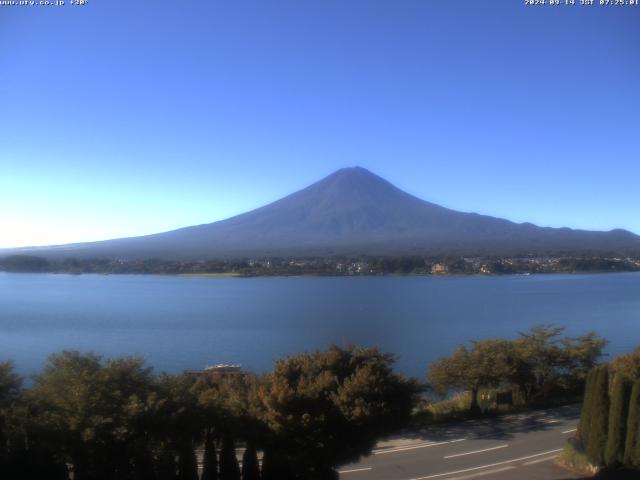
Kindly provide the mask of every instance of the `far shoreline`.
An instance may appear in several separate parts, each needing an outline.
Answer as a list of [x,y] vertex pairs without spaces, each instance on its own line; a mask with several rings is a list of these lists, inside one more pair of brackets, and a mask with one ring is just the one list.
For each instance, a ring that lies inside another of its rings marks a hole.
[[523,254],[511,256],[373,256],[357,255],[350,257],[275,257],[224,259],[174,260],[155,258],[142,259],[120,258],[49,258],[26,255],[16,255],[0,258],[0,271],[19,273],[35,273],[172,275],[188,277],[213,278],[287,277],[296,276],[339,277],[368,276],[479,276],[530,275],[554,273],[571,274],[633,272],[640,271],[640,256],[632,256],[595,254],[587,255],[566,254],[546,255]]
[[153,277],[197,278],[208,279],[226,279],[230,278],[239,279],[266,278],[378,278],[382,277],[389,278],[405,278],[418,277],[423,278],[427,277],[436,278],[491,278],[514,277],[534,277],[561,275],[569,276],[631,274],[640,274],[640,271],[576,271],[568,272],[564,271],[525,273],[452,273],[446,274],[412,273],[404,274],[400,273],[348,274],[318,274],[314,273],[270,274],[216,273],[153,273],[131,272],[122,273],[106,272],[24,272],[0,270],[0,274],[74,276],[97,276],[130,277],[138,276]]

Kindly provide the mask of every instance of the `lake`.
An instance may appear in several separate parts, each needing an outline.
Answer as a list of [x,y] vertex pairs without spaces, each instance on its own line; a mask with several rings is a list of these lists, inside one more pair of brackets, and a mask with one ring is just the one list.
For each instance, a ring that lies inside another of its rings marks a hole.
[[400,356],[396,367],[405,373],[423,377],[429,362],[451,352],[456,345],[476,339],[495,337],[513,338],[534,324],[547,323],[567,327],[567,334],[576,335],[595,330],[610,341],[607,351],[611,354],[625,352],[640,344],[640,274],[560,275],[461,277],[316,277],[204,278],[168,276],[14,274],[0,273],[0,359],[13,359],[20,373],[29,374],[39,371],[48,354],[66,349],[90,350],[108,356],[136,354],[142,356],[159,371],[175,372],[216,363],[241,363],[246,369],[261,372],[270,369],[275,359],[287,354],[339,344],[377,345]]

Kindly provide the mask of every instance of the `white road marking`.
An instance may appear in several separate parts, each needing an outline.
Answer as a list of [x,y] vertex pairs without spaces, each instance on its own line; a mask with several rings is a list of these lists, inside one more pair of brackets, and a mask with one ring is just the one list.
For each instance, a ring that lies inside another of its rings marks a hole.
[[395,451],[407,448],[422,448],[430,446],[434,444],[436,442],[427,442],[423,443],[411,445],[404,447],[392,447],[376,449],[371,452],[375,455],[380,454],[387,453],[391,453]]
[[493,467],[526,460],[533,458],[551,454],[563,450],[562,448],[543,452],[527,456],[495,463],[465,469],[426,476],[414,478],[410,480],[423,480],[462,473],[489,468]]
[[484,449],[468,452],[450,455],[444,457],[444,459],[456,458],[457,457],[463,456],[480,453],[499,449],[506,448],[510,445],[507,444],[506,444],[498,446]]
[[557,458],[558,455],[554,455],[552,456],[543,458],[535,460],[530,461],[522,464],[523,466],[527,466],[552,460],[556,458]]
[[448,444],[461,442],[467,440],[466,438],[461,438],[463,439],[459,439],[448,441],[432,443],[428,443],[410,446],[404,447],[399,447],[382,450],[374,451],[373,454],[375,455],[392,453],[423,448],[431,447]]
[[503,467],[473,474],[463,476],[455,477],[450,478],[449,480],[466,480],[477,477],[495,474],[501,472],[515,469],[517,467],[511,466]]
[[569,430],[563,431],[562,430],[562,434],[566,434],[574,432],[578,431],[577,430],[577,428],[574,428]]
[[364,468],[360,468],[345,470],[338,471],[339,474],[353,473],[358,472],[368,471],[372,470],[372,467],[362,467]]

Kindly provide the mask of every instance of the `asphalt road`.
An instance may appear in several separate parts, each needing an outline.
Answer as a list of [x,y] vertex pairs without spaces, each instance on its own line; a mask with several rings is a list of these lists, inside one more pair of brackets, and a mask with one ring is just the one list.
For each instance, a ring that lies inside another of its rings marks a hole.
[[553,461],[564,446],[568,438],[575,430],[579,415],[579,407],[571,406],[522,414],[509,415],[495,419],[470,421],[448,426],[434,427],[398,437],[380,443],[371,455],[358,462],[340,467],[340,479],[345,480],[463,480],[475,478],[502,480],[553,480],[581,478],[557,467]]

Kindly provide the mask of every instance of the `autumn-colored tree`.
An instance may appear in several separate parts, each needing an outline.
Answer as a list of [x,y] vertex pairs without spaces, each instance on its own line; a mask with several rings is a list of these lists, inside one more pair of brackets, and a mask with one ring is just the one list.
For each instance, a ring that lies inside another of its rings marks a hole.
[[471,398],[470,413],[475,414],[481,413],[477,398],[478,393],[481,388],[496,387],[514,375],[515,361],[515,353],[512,343],[504,340],[486,340],[472,343],[471,349],[461,346],[456,349],[452,356],[440,359],[430,366],[427,378],[430,385],[437,391],[444,394],[451,390],[466,390],[470,392]]
[[285,463],[290,466],[294,478],[314,479],[327,478],[335,467],[369,453],[379,438],[405,425],[409,418],[418,389],[416,384],[393,372],[394,357],[375,348],[338,347],[333,345],[328,350],[292,356],[276,362],[273,372],[268,375],[266,384],[261,388],[260,395],[264,408],[264,421],[272,433],[267,449],[275,464]]
[[557,391],[579,391],[583,389],[588,372],[596,366],[598,361],[602,355],[602,351],[607,342],[596,334],[592,332],[579,337],[562,337],[565,328],[549,325],[538,325],[520,334],[520,338],[514,341],[517,358],[515,373],[511,382],[518,386],[526,404],[536,401],[544,401]]
[[632,381],[640,380],[640,346],[630,353],[616,357],[611,363],[612,372],[620,373],[624,375]]
[[98,478],[126,479],[132,476],[134,470],[131,447],[139,444],[141,432],[135,428],[131,415],[140,399],[146,397],[150,391],[152,382],[150,370],[144,366],[142,360],[134,358],[123,358],[103,363],[100,357],[90,354],[81,354],[77,352],[65,352],[50,357],[43,373],[37,376],[33,387],[29,393],[29,399],[38,422],[54,438],[60,452],[74,467],[74,478],[80,480]]

